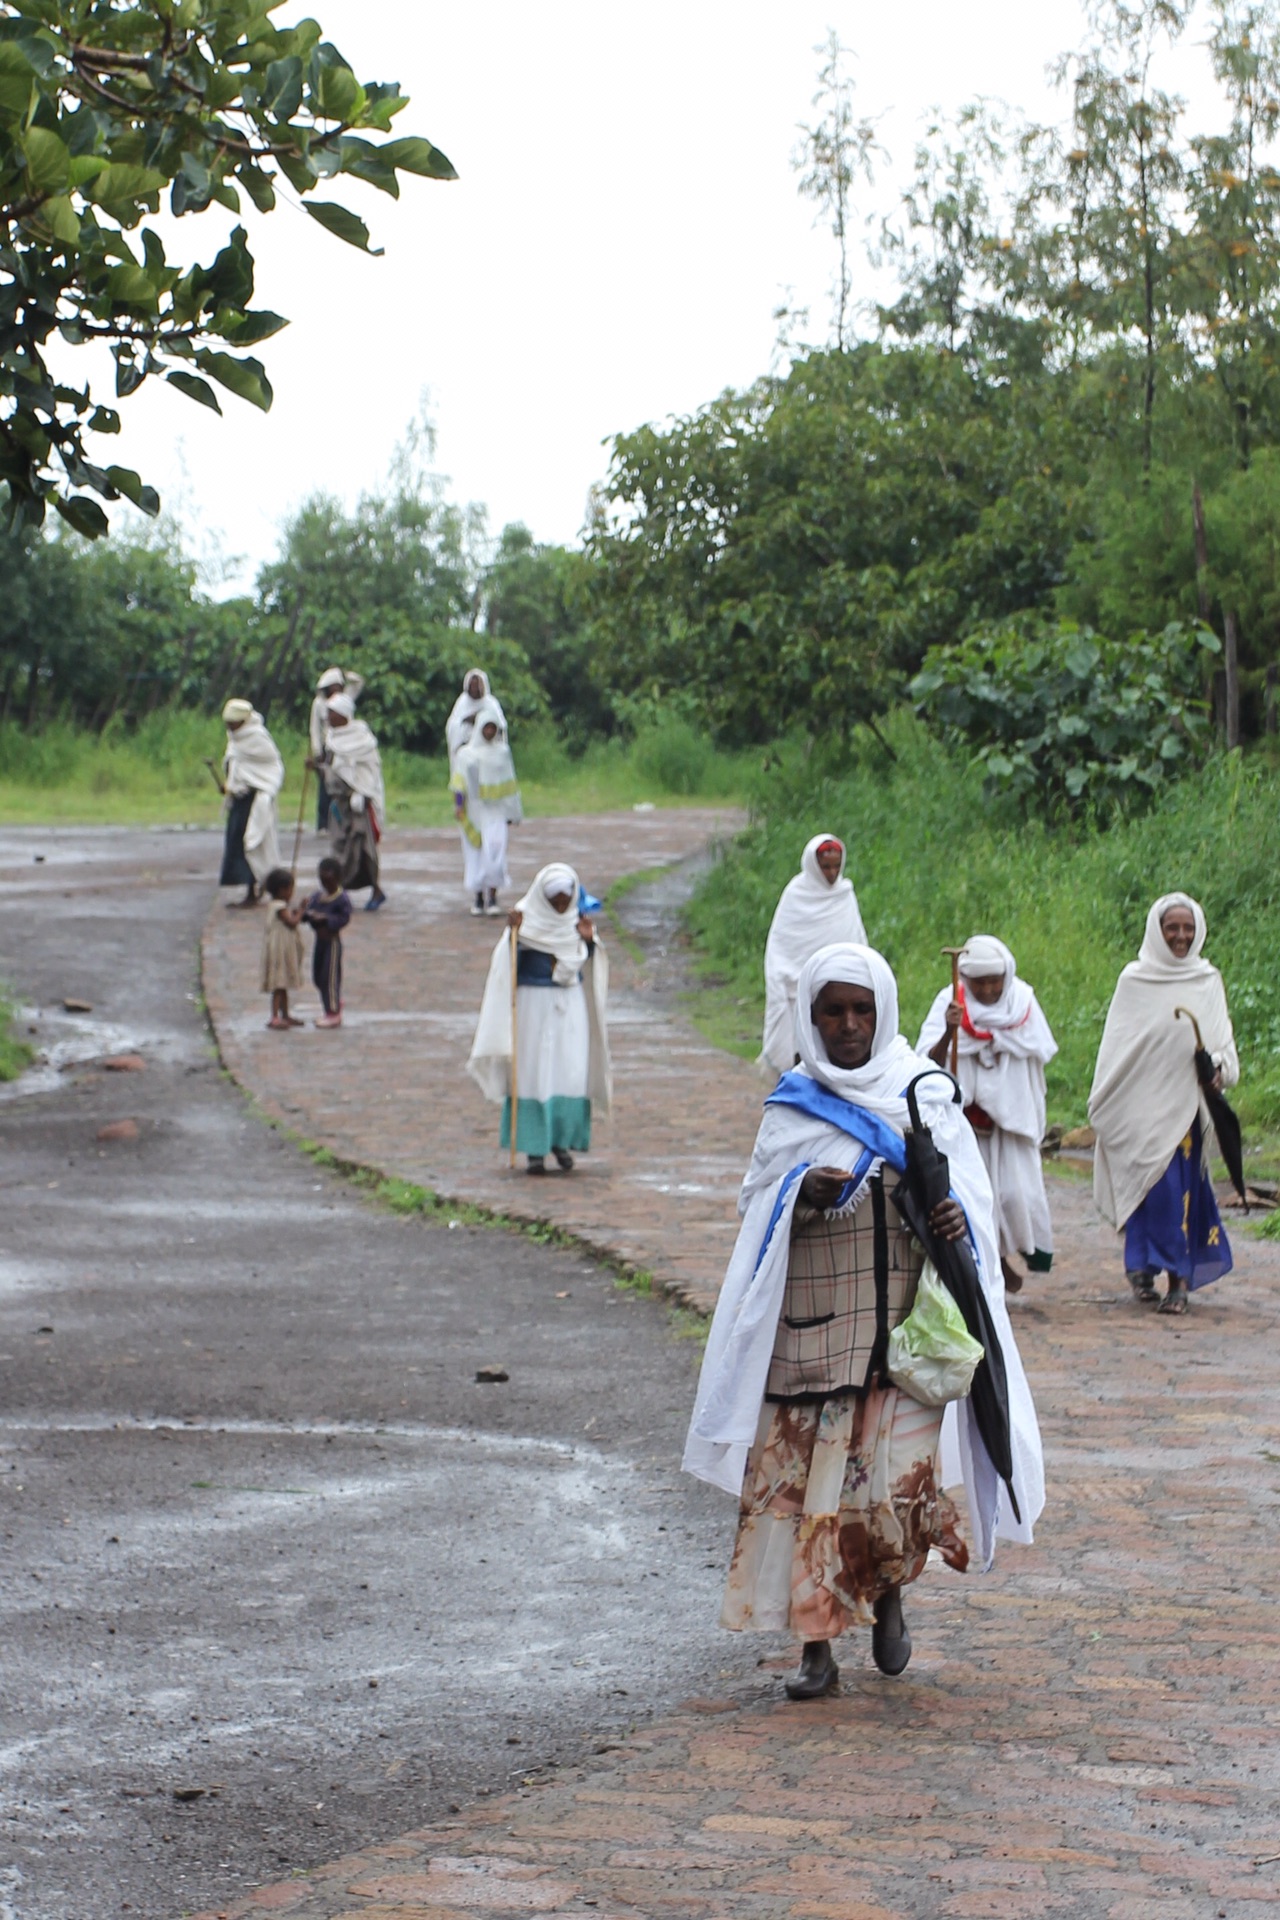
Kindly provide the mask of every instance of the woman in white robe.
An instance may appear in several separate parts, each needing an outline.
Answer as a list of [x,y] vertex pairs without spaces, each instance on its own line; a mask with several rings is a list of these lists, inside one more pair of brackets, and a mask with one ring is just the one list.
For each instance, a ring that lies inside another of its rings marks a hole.
[[511,884],[506,862],[510,827],[523,819],[519,786],[507,736],[505,719],[498,701],[486,697],[476,709],[473,739],[461,749],[451,782],[464,859],[464,885],[472,897],[471,914],[497,916],[501,911],[497,899],[498,889]]
[[[324,757],[328,727],[328,702],[334,697],[345,692],[356,703],[365,685],[362,675],[331,666],[319,676],[309,715],[308,733],[312,762],[317,763]],[[327,831],[329,821],[330,798],[324,779],[319,779],[316,827],[318,832]]]
[[280,865],[277,798],[284,781],[284,762],[260,715],[247,700],[234,698],[226,702],[222,715],[227,734],[222,786],[228,805],[220,885],[245,885],[244,899],[230,904],[245,906],[255,905],[267,874]]
[[846,847],[834,836],[819,833],[806,844],[799,873],[785,886],[774,913],[766,944],[764,960],[766,1003],[762,1047],[756,1065],[769,1081],[788,1071],[795,1062],[795,999],[797,979],[806,961],[823,946],[839,943],[866,944],[866,934],[852,883],[845,877]]
[[[574,1168],[573,1153],[589,1151],[593,1112],[609,1110],[612,1083],[607,1034],[608,959],[590,918],[581,912],[582,891],[574,869],[559,863],[543,868],[509,917],[510,930],[494,951],[467,1071],[490,1100],[502,1104],[501,1145],[511,1145],[512,1062],[515,1055],[516,1149],[527,1154],[529,1174],[543,1175],[548,1152],[566,1174]],[[516,962],[515,1035],[512,1030],[512,949]]]
[[1024,1278],[1011,1262],[1020,1253],[1030,1271],[1048,1272],[1052,1264],[1052,1226],[1040,1150],[1046,1125],[1046,1067],[1059,1049],[1032,988],[1018,977],[1015,958],[1004,943],[990,935],[973,935],[966,944],[958,963],[961,982],[956,1000],[948,987],[939,992],[921,1029],[916,1049],[947,1067],[953,1032],[957,1037],[957,1072],[966,1116],[974,1130],[993,1188],[999,1246],[1007,1292],[1020,1292]]
[[[901,1672],[910,1654],[900,1589],[922,1571],[933,1546],[959,1569],[969,1557],[943,1489],[963,1476],[977,1562],[989,1568],[998,1536],[1028,1542],[1044,1501],[1043,1462],[1035,1412],[1005,1306],[989,1183],[972,1134],[932,1063],[914,1053],[898,1031],[897,982],[883,957],[861,944],[824,948],[808,962],[799,979],[796,1036],[801,1062],[770,1094],[739,1203],[742,1224],[713,1319],[684,1456],[684,1469],[741,1499],[739,1529],[721,1620],[729,1628],[792,1631],[805,1642],[800,1672],[787,1686],[793,1698],[811,1698],[829,1690],[837,1676],[829,1641],[848,1626],[871,1624],[873,1656],[883,1672]],[[969,1399],[929,1409],[886,1381],[873,1344],[865,1375],[822,1376],[844,1351],[799,1355],[817,1383],[797,1393],[775,1384],[778,1365],[794,1363],[796,1342],[822,1341],[827,1327],[844,1319],[857,1347],[859,1316],[882,1317],[866,1298],[868,1271],[855,1254],[864,1212],[878,1213],[895,1251],[885,1287],[901,1320],[911,1307],[919,1263],[902,1252],[903,1225],[884,1192],[884,1176],[905,1164],[906,1088],[921,1073],[920,1112],[950,1163],[951,1197],[935,1209],[932,1225],[944,1238],[968,1233],[1007,1373],[1015,1512],[988,1453]],[[826,1234],[831,1247],[814,1269],[832,1295],[829,1313],[810,1312],[797,1294],[797,1248]],[[843,1236],[853,1260],[831,1259]]]
[[1167,1275],[1167,1290],[1159,1311],[1181,1316],[1187,1309],[1189,1293],[1230,1271],[1234,1259],[1218,1211],[1206,1159],[1212,1121],[1195,1068],[1195,1032],[1186,1014],[1194,1015],[1221,1091],[1238,1083],[1239,1064],[1223,981],[1218,969],[1201,956],[1207,929],[1201,905],[1182,892],[1158,898],[1149,911],[1138,959],[1123,968],[1107,1016],[1089,1101],[1089,1119],[1095,1131],[1094,1198],[1101,1214],[1125,1235],[1125,1266],[1133,1298],[1145,1305],[1159,1301],[1155,1278],[1162,1269]]
[[496,709],[505,729],[505,721],[500,704],[492,694],[488,675],[482,669],[472,667],[464,677],[462,689],[446,721],[446,737],[450,774],[455,771],[461,750],[470,743],[474,736],[476,717],[481,706],[487,701]]
[[375,733],[367,723],[355,718],[353,696],[344,692],[329,699],[323,776],[331,799],[330,828],[332,852],[340,867],[343,887],[349,891],[371,888],[365,912],[377,912],[387,897],[380,884],[380,845],[385,823],[385,790],[380,753]]

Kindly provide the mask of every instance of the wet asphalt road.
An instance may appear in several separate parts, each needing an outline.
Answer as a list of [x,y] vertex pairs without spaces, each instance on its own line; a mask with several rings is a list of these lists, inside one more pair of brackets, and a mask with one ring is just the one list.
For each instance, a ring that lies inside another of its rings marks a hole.
[[[49,1063],[0,1095],[0,1624],[0,1915],[5,1920],[172,1920],[573,1759],[648,1715],[755,1664],[756,1645],[722,1638],[714,1625],[733,1512],[676,1471],[696,1362],[659,1305],[636,1299],[583,1259],[492,1230],[427,1225],[380,1209],[265,1126],[220,1071],[199,1006],[196,946],[217,855],[209,833],[22,831],[9,833],[0,973],[25,1003]],[[497,1360],[511,1369],[507,1386],[476,1385],[476,1366]],[[145,1072],[104,1072],[103,1055],[139,1052]],[[98,1129],[127,1118],[137,1139],[98,1141]],[[65,995],[93,1002],[90,1016],[64,1014]]]

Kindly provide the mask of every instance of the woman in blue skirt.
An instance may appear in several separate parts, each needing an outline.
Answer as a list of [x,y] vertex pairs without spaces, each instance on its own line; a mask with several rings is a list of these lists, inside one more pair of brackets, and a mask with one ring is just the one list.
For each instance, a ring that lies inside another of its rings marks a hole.
[[[1201,906],[1184,893],[1172,893],[1157,900],[1150,910],[1138,959],[1123,968],[1107,1017],[1090,1096],[1089,1117],[1096,1134],[1094,1196],[1101,1213],[1125,1236],[1125,1269],[1134,1298],[1170,1314],[1185,1314],[1190,1291],[1216,1280],[1232,1268],[1232,1255],[1217,1207],[1207,1163],[1213,1125],[1197,1077],[1195,1028],[1185,1014],[1194,1015],[1216,1070],[1214,1084],[1219,1091],[1238,1082],[1239,1067],[1223,980],[1217,969],[1201,956],[1207,928]],[[1154,1281],[1161,1270],[1167,1274],[1167,1291],[1161,1301]]]

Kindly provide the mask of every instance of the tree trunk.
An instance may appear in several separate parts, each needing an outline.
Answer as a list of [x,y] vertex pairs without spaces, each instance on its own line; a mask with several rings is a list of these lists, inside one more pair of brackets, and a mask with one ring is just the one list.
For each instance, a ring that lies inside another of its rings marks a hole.
[[1207,580],[1208,553],[1202,494],[1198,482],[1193,483],[1192,507],[1198,614],[1202,623],[1207,626],[1210,622],[1210,604]]
[[28,669],[25,699],[24,728],[28,732],[33,729],[36,713],[39,690],[39,672],[43,654],[43,646],[37,645],[32,655]]
[[1265,676],[1265,686],[1264,719],[1265,731],[1268,736],[1275,736],[1278,730],[1277,719],[1277,687],[1280,682],[1280,668],[1275,661],[1267,665]]
[[1234,611],[1228,610],[1224,612],[1224,722],[1225,744],[1229,751],[1239,747],[1240,743],[1238,645],[1237,619]]

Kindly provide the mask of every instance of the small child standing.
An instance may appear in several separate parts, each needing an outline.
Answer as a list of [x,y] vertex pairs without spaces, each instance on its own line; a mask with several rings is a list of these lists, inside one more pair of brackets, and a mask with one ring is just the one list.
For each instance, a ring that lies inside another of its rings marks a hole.
[[283,1030],[304,1025],[305,1021],[289,1013],[288,994],[302,987],[304,957],[302,937],[298,930],[303,910],[290,906],[295,884],[293,874],[287,869],[276,867],[267,874],[264,889],[269,901],[263,946],[262,971],[262,991],[271,993],[271,1017],[266,1025],[271,1030]]
[[325,857],[317,866],[321,889],[310,896],[300,916],[314,929],[313,980],[320,994],[323,1010],[315,1025],[321,1028],[336,1028],[342,1025],[342,931],[351,919],[352,907],[349,895],[342,887],[341,867],[336,859]]

